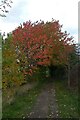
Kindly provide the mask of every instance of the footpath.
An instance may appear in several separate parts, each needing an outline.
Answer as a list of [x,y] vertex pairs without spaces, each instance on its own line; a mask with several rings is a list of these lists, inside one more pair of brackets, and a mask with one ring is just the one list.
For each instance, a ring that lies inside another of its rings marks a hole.
[[46,85],[44,89],[43,88],[39,96],[38,97],[36,102],[32,110],[27,116],[29,118],[58,118],[58,107],[56,101],[55,91],[54,84],[52,83],[50,83]]

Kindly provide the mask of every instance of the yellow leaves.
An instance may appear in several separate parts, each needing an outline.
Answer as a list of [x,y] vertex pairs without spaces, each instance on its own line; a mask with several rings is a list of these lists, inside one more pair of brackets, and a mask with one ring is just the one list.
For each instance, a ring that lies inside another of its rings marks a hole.
[[3,77],[3,88],[5,89],[9,87],[18,86],[21,84],[22,84],[22,83],[24,80],[24,78],[21,72],[18,71],[19,67],[20,66],[16,63],[16,59],[17,57],[15,53],[15,49],[10,41],[6,42],[6,43],[3,47],[3,68],[2,69],[3,73],[2,71]]

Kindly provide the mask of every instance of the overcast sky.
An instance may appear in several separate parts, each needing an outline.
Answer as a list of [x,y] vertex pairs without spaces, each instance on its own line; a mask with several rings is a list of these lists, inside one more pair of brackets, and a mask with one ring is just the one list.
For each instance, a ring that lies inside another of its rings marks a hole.
[[9,9],[9,14],[8,12],[7,17],[4,18],[0,17],[0,30],[3,32],[10,32],[20,25],[20,23],[27,22],[25,21],[32,20],[30,21],[34,22],[41,19],[42,20],[47,21],[51,21],[52,19],[52,18],[60,21],[60,24],[63,24],[63,28],[64,32],[66,30],[69,34],[70,32],[70,35],[74,37],[75,41],[78,41],[78,1],[80,0],[11,0],[13,1],[12,8]]

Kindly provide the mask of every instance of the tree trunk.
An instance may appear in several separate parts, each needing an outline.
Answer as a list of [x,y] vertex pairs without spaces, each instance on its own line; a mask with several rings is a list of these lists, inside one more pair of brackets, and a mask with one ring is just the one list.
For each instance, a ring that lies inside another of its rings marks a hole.
[[70,89],[70,64],[68,62],[68,86]]

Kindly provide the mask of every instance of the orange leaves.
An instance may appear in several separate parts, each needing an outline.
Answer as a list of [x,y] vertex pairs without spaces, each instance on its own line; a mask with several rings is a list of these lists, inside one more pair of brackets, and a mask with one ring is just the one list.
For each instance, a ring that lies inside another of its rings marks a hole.
[[[13,33],[13,37],[14,41],[15,44],[19,44],[18,45],[23,57],[23,53],[27,59],[24,60],[28,61],[29,64],[33,66],[41,65],[45,66],[46,64],[47,66],[51,64],[51,61],[54,65],[57,64],[66,64],[67,62],[67,58],[69,54],[72,50],[72,46],[70,44],[72,40],[72,37],[68,38],[68,36],[67,32],[62,32],[61,30],[62,26],[59,23],[59,21],[53,20],[50,22],[48,22],[44,23],[44,21],[38,22],[38,21],[35,23],[31,23],[31,21],[24,23],[23,24],[23,25],[18,27]],[[33,69],[32,69],[30,65],[28,69],[29,70],[28,74],[32,74]],[[26,64],[25,65],[26,67]]]

